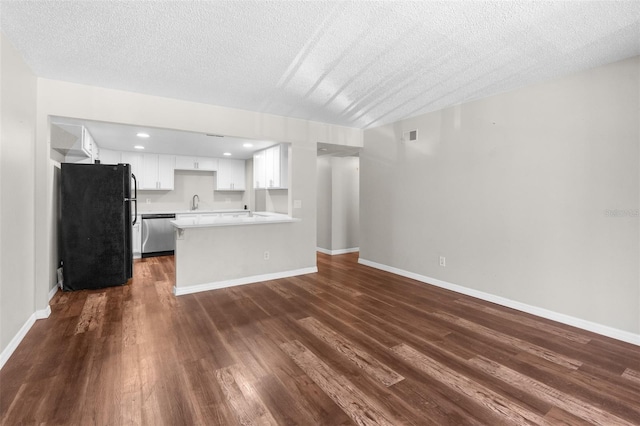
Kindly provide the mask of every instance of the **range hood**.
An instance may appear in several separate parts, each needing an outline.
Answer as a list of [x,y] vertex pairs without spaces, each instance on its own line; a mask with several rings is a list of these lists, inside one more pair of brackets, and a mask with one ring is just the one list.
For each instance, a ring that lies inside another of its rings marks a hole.
[[84,126],[80,125],[61,123],[51,123],[51,148],[66,156],[90,157],[90,136]]

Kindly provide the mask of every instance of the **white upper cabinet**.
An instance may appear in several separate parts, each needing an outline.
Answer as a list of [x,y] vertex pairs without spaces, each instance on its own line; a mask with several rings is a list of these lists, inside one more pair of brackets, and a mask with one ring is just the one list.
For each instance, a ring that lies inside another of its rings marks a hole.
[[244,191],[246,186],[245,183],[245,160],[229,159],[222,159],[218,159],[218,167],[216,179],[216,190],[221,191]]
[[82,149],[87,155],[89,157],[93,160],[94,145],[95,143],[91,135],[84,125],[82,128],[82,136],[81,141],[82,145]]
[[255,153],[254,156],[254,188],[259,189],[288,189],[288,145],[284,144],[280,144]]
[[130,164],[131,168],[131,172],[135,175],[138,180],[138,185],[140,190],[140,180],[142,176],[142,154],[131,152],[121,152],[121,161],[119,162],[126,164]]
[[197,169],[200,170],[213,171],[217,171],[218,169],[219,159],[215,158],[205,157],[197,157]]
[[101,149],[100,152],[100,160],[101,164],[117,164],[123,162],[121,159],[121,152],[117,151],[109,150],[105,149]]
[[204,157],[180,156],[175,156],[175,169],[180,170],[190,170],[213,171],[218,171],[218,158]]
[[266,180],[265,163],[266,152],[264,151],[257,151],[253,156],[253,188],[258,189],[265,188],[266,186],[265,178]]
[[174,178],[175,156],[156,154],[142,154],[139,181],[139,190],[174,190]]

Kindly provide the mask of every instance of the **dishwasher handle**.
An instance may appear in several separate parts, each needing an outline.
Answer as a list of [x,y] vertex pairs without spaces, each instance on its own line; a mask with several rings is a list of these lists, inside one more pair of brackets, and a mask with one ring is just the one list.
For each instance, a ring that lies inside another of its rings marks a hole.
[[142,220],[142,239],[141,248],[143,252],[147,242],[149,238],[148,222],[144,220]]

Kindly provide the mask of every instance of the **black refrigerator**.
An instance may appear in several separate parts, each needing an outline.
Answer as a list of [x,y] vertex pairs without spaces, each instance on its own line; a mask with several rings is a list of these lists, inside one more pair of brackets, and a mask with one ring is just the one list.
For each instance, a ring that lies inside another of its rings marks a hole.
[[[63,268],[63,290],[94,289],[125,284],[133,275],[132,228],[137,216],[136,183],[129,164],[108,165],[104,164],[84,164],[62,163],[61,168],[60,188],[61,222],[60,231]],[[132,216],[132,205],[135,205],[135,212]]]

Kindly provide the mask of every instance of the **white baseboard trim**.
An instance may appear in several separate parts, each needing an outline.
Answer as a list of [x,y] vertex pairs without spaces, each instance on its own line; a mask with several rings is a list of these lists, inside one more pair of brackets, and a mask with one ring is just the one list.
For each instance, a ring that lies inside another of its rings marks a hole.
[[315,249],[319,252],[329,255],[337,255],[351,253],[355,252],[359,252],[359,247],[349,248],[346,249],[330,250],[318,247]]
[[173,291],[174,295],[178,296],[206,291],[242,285],[271,280],[319,272],[318,271],[317,267],[309,267],[300,269],[252,276],[229,280],[207,283],[197,285],[182,287],[178,287],[174,286]]
[[57,285],[50,289],[48,297],[48,301],[51,301],[52,299],[55,295],[59,289],[58,285]]
[[[45,309],[35,311],[27,320],[0,355],[0,370],[2,368],[24,338],[35,322],[36,320],[48,318],[51,314],[51,308],[49,304]],[[57,291],[58,287],[57,286],[49,291],[49,302]]]
[[36,317],[36,313],[33,313],[27,320],[20,329],[0,355],[0,369],[2,368],[17,348],[35,322],[37,318]]
[[44,319],[48,318],[51,314],[51,308],[48,304],[46,308],[41,310],[37,310],[35,313],[36,320],[40,319]]
[[0,354],[0,369],[2,369],[6,362],[17,348],[28,332],[34,324],[37,319],[45,319],[49,317],[51,313],[51,308],[48,304],[46,309],[38,310],[31,315],[23,325],[4,350]]
[[358,263],[398,275],[456,292],[494,303],[558,322],[592,332],[611,338],[640,346],[640,334],[636,334],[571,316],[542,308],[530,305],[481,291],[472,289],[455,284],[407,271],[361,258],[359,258]]

